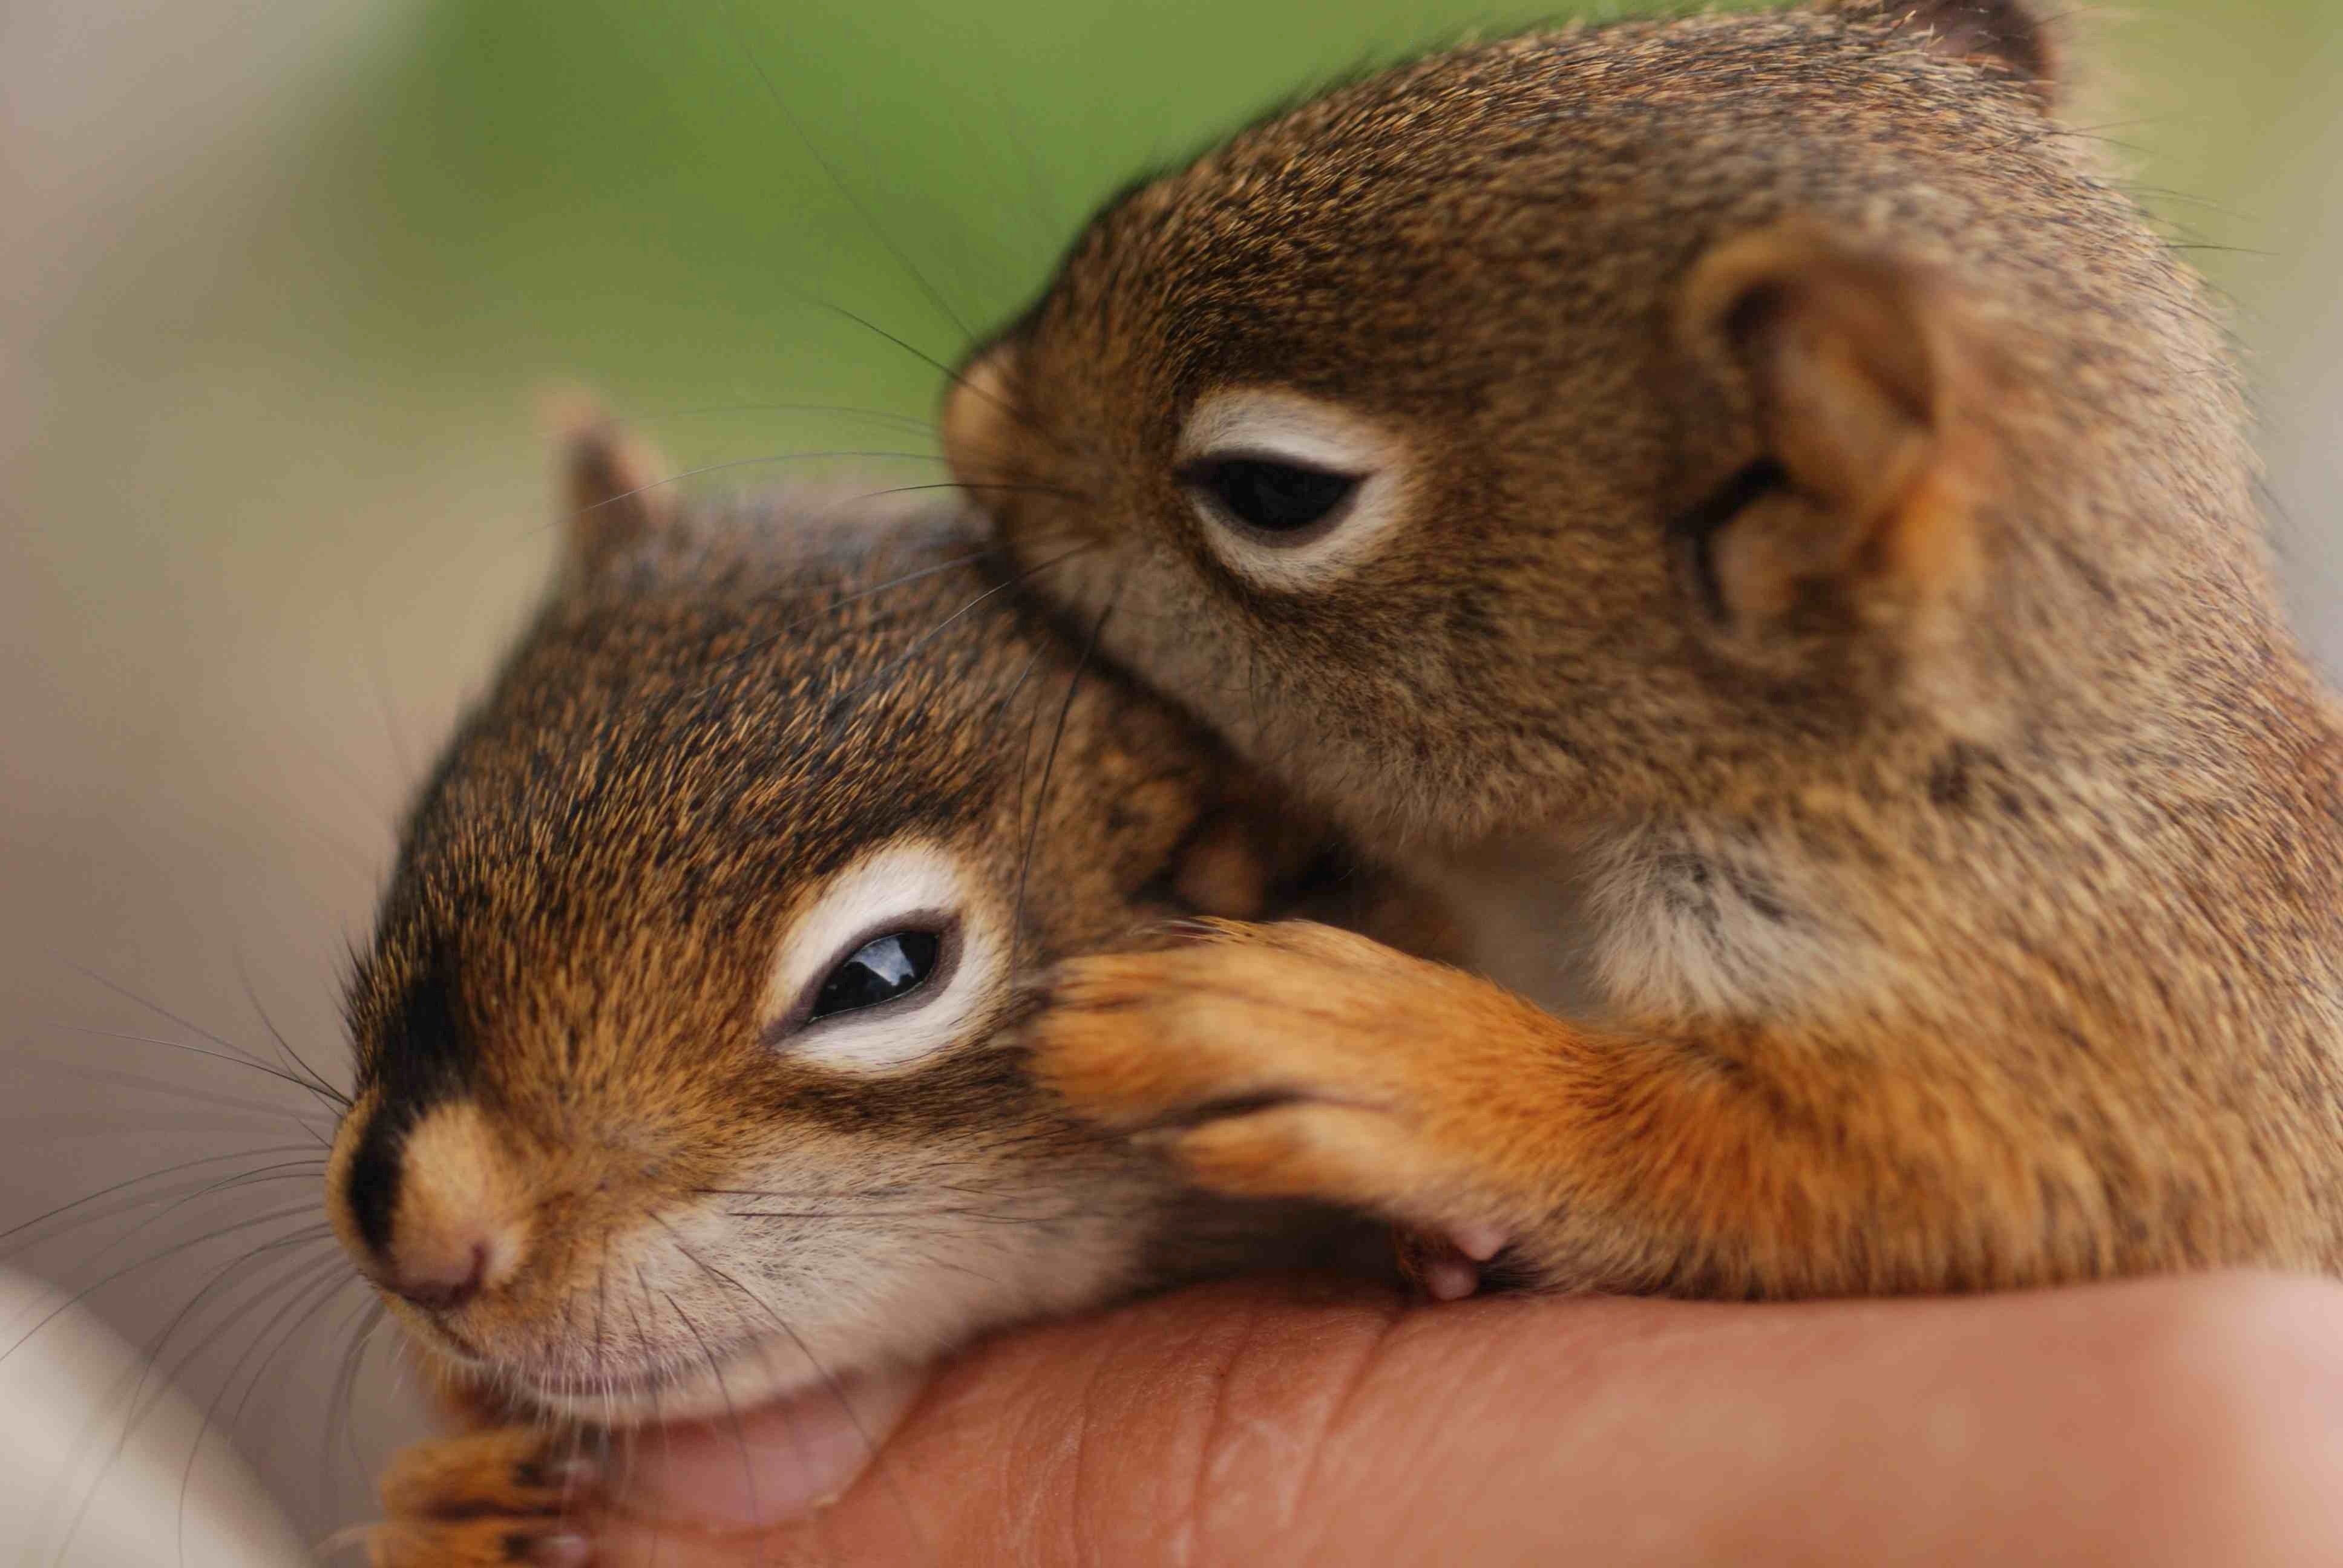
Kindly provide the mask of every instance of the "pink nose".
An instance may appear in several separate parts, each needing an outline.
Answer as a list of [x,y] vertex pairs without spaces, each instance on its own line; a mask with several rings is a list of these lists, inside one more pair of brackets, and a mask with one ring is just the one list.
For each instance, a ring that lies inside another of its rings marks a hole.
[[479,1294],[488,1272],[488,1247],[487,1241],[474,1241],[468,1250],[459,1247],[440,1251],[435,1259],[406,1261],[385,1283],[390,1291],[416,1306],[438,1314],[454,1312]]

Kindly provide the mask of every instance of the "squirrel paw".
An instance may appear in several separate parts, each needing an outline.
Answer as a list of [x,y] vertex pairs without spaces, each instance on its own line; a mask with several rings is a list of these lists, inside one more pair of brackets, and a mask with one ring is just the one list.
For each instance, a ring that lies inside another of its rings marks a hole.
[[1483,1158],[1493,1141],[1480,1125],[1506,1112],[1500,1091],[1457,1071],[1446,1043],[1483,1024],[1495,1000],[1518,1012],[1522,1006],[1477,980],[1332,928],[1304,922],[1258,925],[1210,920],[1191,925],[1194,940],[1163,950],[1083,958],[1061,966],[1046,982],[1045,1007],[1027,1030],[1039,1076],[1083,1116],[1161,1148],[1202,1186],[1237,1196],[1315,1199],[1365,1210],[1438,1242],[1403,1248],[1403,1263],[1433,1296],[1471,1294],[1479,1265],[1503,1246],[1511,1231],[1501,1218],[1524,1211],[1502,1168]]
[[1483,1270],[1510,1241],[1506,1231],[1493,1225],[1467,1226],[1447,1235],[1401,1230],[1394,1234],[1394,1249],[1400,1275],[1431,1300],[1444,1302],[1463,1299],[1479,1292],[1483,1282]]
[[580,1568],[592,1558],[584,1516],[598,1500],[601,1472],[597,1451],[570,1431],[508,1425],[413,1445],[395,1455],[379,1485],[385,1518],[353,1533],[364,1539],[373,1568],[464,1568],[526,1564],[540,1568]]

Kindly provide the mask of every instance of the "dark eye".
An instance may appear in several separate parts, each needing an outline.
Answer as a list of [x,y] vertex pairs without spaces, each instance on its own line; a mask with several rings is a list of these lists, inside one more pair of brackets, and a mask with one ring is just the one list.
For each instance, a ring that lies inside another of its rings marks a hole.
[[1257,457],[1208,459],[1187,467],[1180,476],[1185,485],[1207,497],[1226,516],[1254,529],[1272,534],[1289,534],[1315,526],[1334,516],[1351,498],[1361,481],[1355,476]]
[[823,981],[807,1017],[807,1022],[891,1001],[919,989],[932,975],[941,950],[941,937],[933,931],[901,931],[872,939],[838,965]]

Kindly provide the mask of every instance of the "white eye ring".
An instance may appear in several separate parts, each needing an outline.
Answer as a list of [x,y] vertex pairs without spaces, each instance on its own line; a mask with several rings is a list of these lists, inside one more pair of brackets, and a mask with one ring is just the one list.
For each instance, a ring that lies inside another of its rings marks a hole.
[[[830,879],[789,922],[769,975],[760,1012],[778,1048],[800,1061],[840,1071],[875,1075],[907,1068],[961,1044],[979,1030],[1001,994],[1004,951],[997,921],[971,893],[955,856],[931,842],[896,843],[855,861]],[[838,965],[877,937],[906,930],[929,930],[942,935],[947,948],[928,979],[900,1001],[842,1012],[810,1023],[801,1021],[813,991]]]
[[1329,587],[1370,558],[1404,517],[1410,464],[1403,444],[1383,428],[1348,410],[1292,390],[1253,387],[1211,392],[1198,401],[1181,435],[1175,461],[1182,473],[1222,463],[1254,460],[1350,477],[1356,486],[1325,527],[1302,530],[1292,543],[1279,540],[1231,518],[1218,502],[1192,487],[1189,498],[1212,548],[1229,568],[1262,586],[1286,592],[1311,592]]

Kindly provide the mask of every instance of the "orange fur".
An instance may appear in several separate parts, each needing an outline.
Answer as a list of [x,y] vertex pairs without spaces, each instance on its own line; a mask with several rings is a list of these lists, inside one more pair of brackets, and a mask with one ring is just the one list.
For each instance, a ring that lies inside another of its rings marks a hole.
[[[1485,981],[1329,927],[1214,922],[1207,938],[1169,951],[1079,959],[1061,966],[1032,1036],[1047,1082],[1103,1121],[1165,1147],[1204,1185],[1236,1195],[1335,1199],[1435,1235],[1491,1226],[1511,1239],[1510,1262],[1574,1288],[1740,1297],[2007,1287],[2170,1265],[2257,1261],[2315,1267],[2332,1262],[2310,1235],[2275,1233],[2247,1191],[2209,1189],[2171,1230],[2123,1225],[2095,1162],[2071,1145],[2071,1106],[2025,1095],[1990,1063],[1897,1030],[1589,1030],[1555,1018]],[[2219,1140],[2180,1131],[2166,1151],[2179,1170]]]

